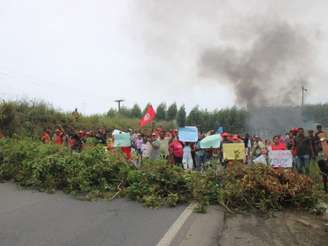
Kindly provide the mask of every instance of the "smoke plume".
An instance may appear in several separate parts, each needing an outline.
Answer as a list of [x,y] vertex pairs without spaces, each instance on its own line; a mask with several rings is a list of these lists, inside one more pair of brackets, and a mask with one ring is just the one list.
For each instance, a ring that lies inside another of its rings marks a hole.
[[[301,10],[307,9],[313,4],[306,1],[299,1],[295,2],[278,0],[266,1],[239,1],[209,0],[199,1],[195,0],[167,1],[161,0],[157,1],[143,0],[140,10],[145,16],[141,23],[146,23],[144,31],[147,48],[153,51],[153,56],[161,61],[170,61],[168,66],[181,69],[174,76],[178,82],[181,74],[190,74],[189,82],[195,77],[198,84],[204,84],[212,81],[232,87],[235,93],[237,106],[246,107],[250,113],[248,125],[252,132],[267,136],[284,131],[291,127],[297,127],[304,126],[301,108],[297,106],[301,103],[301,86],[312,89],[314,78],[318,77],[315,36],[316,30],[309,26]],[[205,97],[200,90],[200,96]],[[295,4],[299,7],[296,11]]]
[[222,83],[228,83],[232,85],[235,91],[238,104],[251,108],[259,106],[294,105],[300,102],[300,94],[301,86],[305,86],[311,71],[311,45],[304,32],[298,27],[294,27],[283,21],[276,21],[254,29],[251,41],[245,40],[245,45],[235,46],[228,44],[206,49],[201,55],[200,62],[200,68],[202,76],[213,78]]
[[280,21],[276,20],[261,26],[260,28],[255,28],[252,34],[253,40],[249,41],[248,45],[235,46],[228,44],[206,49],[202,54],[200,60],[200,68],[202,72],[202,76],[213,78],[220,82],[228,83],[232,85],[235,92],[238,104],[247,107],[249,112],[248,129],[251,133],[267,137],[271,137],[276,134],[281,134],[293,127],[303,127],[306,125],[302,116],[302,111],[300,107],[294,107],[301,102],[301,92],[302,86],[308,86],[310,76],[313,71],[313,61],[314,54],[310,39],[306,34],[305,30],[298,26],[293,26],[284,21]]

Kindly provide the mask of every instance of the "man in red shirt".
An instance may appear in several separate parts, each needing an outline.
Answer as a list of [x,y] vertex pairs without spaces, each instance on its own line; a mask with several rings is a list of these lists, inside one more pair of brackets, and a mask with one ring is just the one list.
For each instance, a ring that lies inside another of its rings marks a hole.
[[62,145],[64,142],[64,134],[62,130],[58,128],[55,131],[55,133],[53,139],[54,143],[58,145]]
[[286,150],[286,145],[281,141],[279,136],[274,136],[273,138],[273,142],[271,146],[272,151],[279,150]]
[[180,166],[182,165],[183,153],[183,144],[175,137],[173,141],[172,141],[169,146],[169,150],[170,154],[173,156],[174,162],[175,164]]
[[46,144],[50,143],[51,139],[50,134],[50,129],[47,129],[42,133],[41,140],[44,144]]

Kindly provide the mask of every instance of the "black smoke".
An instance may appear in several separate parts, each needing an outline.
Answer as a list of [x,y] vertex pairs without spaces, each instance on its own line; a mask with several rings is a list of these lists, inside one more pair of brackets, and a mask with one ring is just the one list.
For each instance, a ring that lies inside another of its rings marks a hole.
[[199,64],[202,76],[214,79],[221,83],[227,83],[232,85],[236,95],[238,104],[250,108],[261,106],[286,105],[297,105],[300,101],[300,91],[302,86],[306,86],[311,72],[312,60],[312,53],[311,45],[305,33],[298,27],[294,27],[286,22],[282,21],[277,21],[255,29],[252,36],[253,40],[247,45],[240,44],[239,46],[227,44],[206,49],[201,55]]

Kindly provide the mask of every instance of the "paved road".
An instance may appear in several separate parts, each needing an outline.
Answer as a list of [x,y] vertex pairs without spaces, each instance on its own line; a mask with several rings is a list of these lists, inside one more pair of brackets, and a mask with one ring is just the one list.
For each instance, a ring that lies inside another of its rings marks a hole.
[[0,184],[0,246],[65,246],[129,246],[155,246],[157,243],[186,207],[154,209],[144,208],[140,204],[123,199],[115,200],[111,202],[106,201],[88,202],[80,201],[61,193],[49,194],[26,190],[20,190],[13,184]]

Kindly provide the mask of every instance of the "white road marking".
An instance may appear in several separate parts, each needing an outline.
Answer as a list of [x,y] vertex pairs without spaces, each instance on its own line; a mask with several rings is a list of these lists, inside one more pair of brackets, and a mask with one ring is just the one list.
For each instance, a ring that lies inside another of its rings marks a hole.
[[186,221],[193,212],[194,208],[195,208],[196,204],[190,204],[182,213],[174,223],[169,229],[158,243],[156,246],[169,246],[172,242]]

